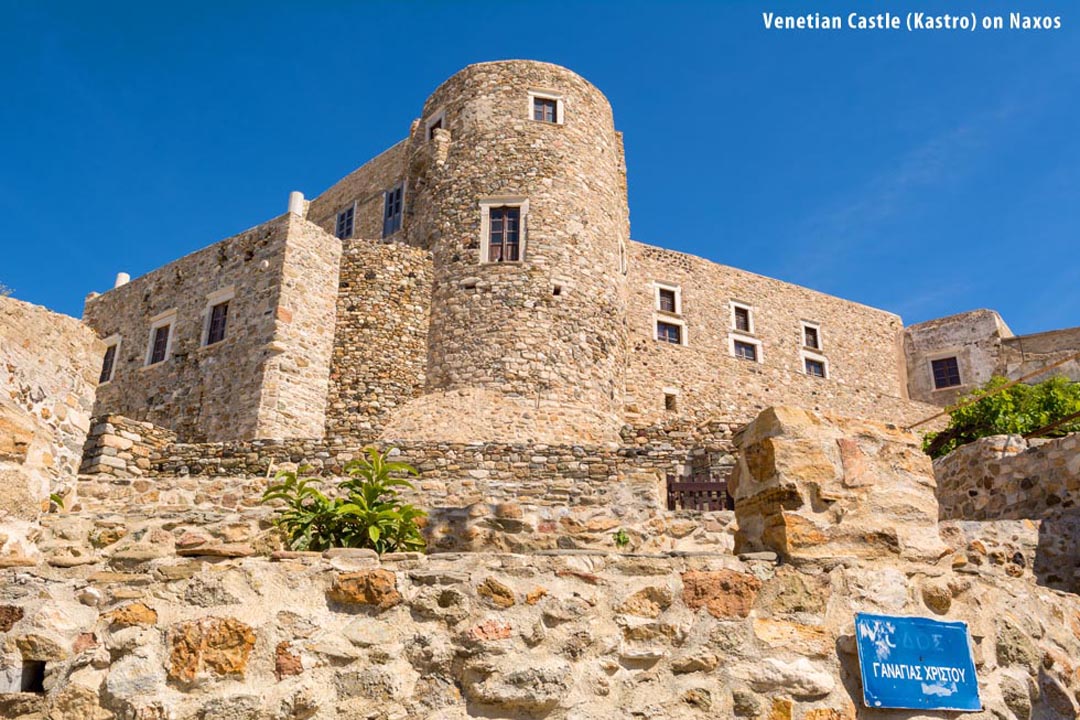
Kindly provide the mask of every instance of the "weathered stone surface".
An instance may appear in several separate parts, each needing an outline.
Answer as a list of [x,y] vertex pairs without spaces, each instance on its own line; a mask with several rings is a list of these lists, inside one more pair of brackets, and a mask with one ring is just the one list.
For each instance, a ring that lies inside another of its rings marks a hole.
[[644,617],[654,618],[670,606],[673,600],[672,592],[665,587],[648,586],[630,595],[622,604],[619,609],[623,612]]
[[331,589],[326,593],[329,600],[345,604],[368,605],[384,610],[399,604],[403,598],[397,589],[397,583],[395,574],[385,569],[346,573],[336,575]]
[[749,574],[726,570],[712,572],[704,571],[692,571],[683,573],[682,578],[684,588],[682,596],[684,603],[691,609],[705,608],[711,615],[718,618],[747,617],[753,605],[756,596],[761,587],[761,581]]
[[570,666],[564,661],[552,658],[534,660],[525,666],[505,662],[492,668],[478,665],[466,670],[463,689],[470,700],[479,704],[497,707],[502,711],[543,712],[552,708],[569,692],[572,682],[572,672]]
[[169,656],[168,661],[168,674],[170,679],[186,683],[192,682],[204,671],[218,676],[243,675],[246,670],[249,656],[255,643],[255,634],[249,626],[233,618],[205,618],[197,621],[178,623],[169,628],[167,639]]
[[516,603],[514,591],[493,577],[487,577],[476,589],[477,595],[486,600],[487,603],[494,607],[504,609],[512,606]]
[[104,616],[113,626],[119,628],[135,626],[151,626],[156,624],[158,617],[156,612],[142,602],[128,604],[107,613]]
[[24,611],[22,607],[9,605],[4,605],[0,607],[0,631],[5,633],[11,630],[14,625],[24,617]]

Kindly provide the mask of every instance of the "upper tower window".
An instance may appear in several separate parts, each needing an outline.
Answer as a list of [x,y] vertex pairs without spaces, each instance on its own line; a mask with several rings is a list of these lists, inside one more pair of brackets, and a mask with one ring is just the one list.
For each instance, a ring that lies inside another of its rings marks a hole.
[[751,315],[751,309],[747,306],[732,303],[733,319],[732,327],[736,330],[748,333],[753,333],[753,325]]
[[803,329],[803,341],[804,347],[817,350],[821,350],[821,345],[820,330],[818,326],[814,324],[804,322],[802,325]]
[[503,196],[481,200],[481,249],[480,261],[484,263],[521,262],[525,258],[526,230],[526,222],[529,204],[525,198]]
[[529,117],[535,121],[553,124],[563,124],[563,101],[561,95],[540,91],[529,91]]
[[340,239],[345,239],[353,237],[354,225],[355,205],[351,205],[337,214],[335,235]]
[[227,301],[212,306],[209,319],[209,324],[206,344],[210,345],[224,340],[228,313],[229,303]]
[[106,349],[99,377],[99,384],[103,384],[111,381],[114,377],[116,360],[120,344],[120,335],[114,335],[105,339]]
[[520,208],[504,206],[491,209],[489,217],[490,229],[488,248],[488,262],[516,261],[520,259]]
[[949,357],[932,360],[931,364],[935,389],[943,389],[962,385],[957,357]]
[[399,230],[401,228],[403,209],[403,184],[400,183],[393,188],[385,192],[384,197],[384,213],[383,238],[388,237]]
[[654,281],[655,303],[655,309],[662,313],[673,315],[682,315],[682,307],[681,286],[659,281]]
[[426,139],[431,141],[435,136],[435,131],[445,127],[445,110],[439,110],[430,117],[425,124],[426,135]]
[[171,353],[172,343],[172,327],[176,319],[176,310],[169,310],[152,318],[151,323],[150,335],[147,350],[145,365],[150,366],[160,363],[168,359]]

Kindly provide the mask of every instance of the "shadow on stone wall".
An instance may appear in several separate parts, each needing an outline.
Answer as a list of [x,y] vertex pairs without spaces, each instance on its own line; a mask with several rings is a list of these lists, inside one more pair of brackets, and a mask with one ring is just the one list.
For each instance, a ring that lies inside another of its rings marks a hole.
[[1039,523],[1038,542],[1033,563],[1033,568],[1038,584],[1054,589],[1072,593],[1080,593],[1080,510],[1073,509],[1060,512],[1042,519]]

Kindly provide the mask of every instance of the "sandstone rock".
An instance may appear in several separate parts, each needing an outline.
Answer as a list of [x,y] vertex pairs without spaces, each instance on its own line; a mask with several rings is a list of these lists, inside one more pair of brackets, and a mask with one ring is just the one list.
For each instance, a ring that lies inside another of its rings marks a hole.
[[59,638],[42,636],[38,634],[27,634],[15,638],[15,646],[24,661],[39,661],[52,662],[64,660],[70,655],[69,649]]
[[1032,720],[1032,703],[1030,691],[1030,680],[1026,677],[1015,677],[1011,675],[1002,675],[1000,679],[1001,696],[1005,704],[1013,714],[1017,720]]
[[336,574],[332,587],[327,593],[328,600],[344,604],[375,606],[381,611],[399,604],[403,599],[397,588],[396,575],[389,570],[378,569]]
[[255,634],[249,626],[233,618],[218,618],[210,617],[195,621],[177,623],[170,628],[167,635],[168,651],[168,674],[170,679],[191,684],[203,670],[219,676],[243,675],[247,667],[248,658],[255,643]]
[[793,703],[790,699],[784,698],[773,698],[766,720],[793,720]]
[[502,609],[509,608],[515,604],[515,598],[513,590],[492,577],[487,577],[476,589],[476,593],[487,601],[491,606]]
[[925,582],[921,589],[921,593],[924,604],[933,612],[940,615],[945,615],[950,609],[952,602],[952,594],[947,584],[940,582]]
[[774,658],[767,658],[754,665],[739,667],[740,677],[748,682],[753,689],[759,692],[784,692],[798,698],[811,698],[825,696],[835,688],[835,681],[831,673],[803,656],[790,662]]
[[809,657],[826,657],[835,654],[834,641],[830,633],[821,627],[764,618],[755,618],[752,622],[753,631],[758,640],[769,648],[784,648]]
[[761,586],[761,581],[751,575],[728,570],[718,571],[689,571],[681,574],[684,587],[682,596],[685,604],[690,608],[695,610],[703,607],[713,616],[718,618],[747,617]]
[[114,627],[120,628],[134,626],[154,626],[157,621],[157,613],[143,603],[138,602],[126,605],[106,613],[102,616],[109,621]]
[[1031,640],[1015,623],[1014,619],[1004,618],[999,624],[996,640],[996,652],[998,664],[1004,666],[1017,665],[1031,672],[1039,666],[1040,655]]
[[298,675],[303,672],[303,668],[300,656],[291,652],[289,642],[285,641],[278,643],[275,649],[275,675],[279,681],[285,677]]
[[249,695],[235,695],[231,696],[214,698],[205,703],[199,711],[198,720],[260,720],[265,716],[261,713],[260,700],[257,696]]
[[732,692],[732,709],[735,716],[741,717],[758,718],[761,714],[761,703],[757,695],[747,688],[743,687],[735,687]]
[[472,627],[465,631],[466,638],[471,643],[476,644],[486,642],[506,639],[511,637],[513,631],[511,625],[493,619],[489,619],[482,623]]
[[709,672],[717,667],[719,660],[715,654],[706,650],[699,649],[695,651],[687,653],[672,660],[672,671],[678,674],[698,672]]
[[489,669],[478,667],[466,668],[463,679],[464,692],[470,701],[483,705],[497,707],[502,713],[514,711],[534,713],[543,713],[553,709],[568,695],[572,682],[572,670],[565,661],[550,658],[532,660],[526,668],[512,662]]
[[4,605],[0,607],[0,631],[5,633],[10,631],[14,625],[24,617],[24,611],[22,607],[9,605]]
[[630,595],[619,607],[620,612],[651,618],[656,618],[672,604],[673,598],[671,591],[666,587],[648,586]]

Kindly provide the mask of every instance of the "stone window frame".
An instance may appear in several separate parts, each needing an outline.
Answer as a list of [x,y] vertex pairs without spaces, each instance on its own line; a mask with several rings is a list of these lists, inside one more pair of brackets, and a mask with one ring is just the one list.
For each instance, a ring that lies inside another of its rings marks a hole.
[[[801,369],[803,373],[809,377],[820,379],[829,379],[831,376],[831,372],[828,359],[823,353],[813,351],[803,348],[800,352]],[[807,362],[808,360],[822,363],[824,375],[820,377],[812,374],[807,369]]]
[[748,361],[749,359],[736,354],[735,343],[738,342],[754,345],[756,349],[754,362],[762,365],[764,356],[763,348],[763,344],[761,340],[741,332],[733,332],[728,334],[729,352],[732,357],[738,360]]
[[[355,199],[350,203],[345,206],[335,214],[334,231],[334,235],[340,239],[352,239],[355,235],[357,202]],[[350,222],[350,226],[348,234],[343,236],[338,234],[342,216],[351,210],[352,212],[352,217]]]
[[[117,366],[119,361],[122,343],[122,337],[119,333],[115,333],[103,339],[106,349],[106,355],[110,348],[114,348],[113,353],[113,363],[107,378],[103,380],[99,380],[98,386],[100,387],[113,381],[116,375]],[[102,364],[106,356],[102,356]]]
[[[961,348],[954,347],[952,348],[940,350],[926,356],[927,370],[929,377],[931,392],[940,392],[953,391],[966,386],[960,360],[961,356]],[[948,359],[955,358],[957,367],[957,372],[960,381],[959,384],[942,387],[937,386],[933,365],[934,361]]]
[[667,386],[662,388],[662,392],[664,397],[664,408],[665,412],[678,412],[678,399],[681,394],[679,388]]
[[235,319],[235,314],[226,320],[225,336],[220,340],[212,344],[208,343],[213,309],[217,305],[228,302],[231,310],[232,302],[235,297],[235,285],[230,285],[206,295],[206,302],[202,314],[202,330],[200,340],[200,348],[216,347],[233,336],[229,332],[229,321]]
[[[660,315],[668,317],[683,317],[683,311],[682,290],[679,284],[658,280],[653,280],[654,311]],[[661,309],[661,290],[673,291],[674,295],[674,312]]]
[[[564,113],[564,99],[563,95],[557,92],[548,90],[530,89],[528,93],[527,116],[530,121],[547,125],[556,125],[560,126],[564,125],[565,118]],[[542,120],[536,120],[534,116],[535,100],[539,99],[556,101],[556,119],[554,123]]]
[[[176,322],[178,315],[177,308],[172,308],[154,316],[150,320],[150,326],[146,351],[142,370],[166,364],[172,356],[172,351],[176,333]],[[154,345],[154,340],[157,329],[164,326],[169,326],[165,351],[163,359],[151,365],[151,361]]]
[[[481,215],[480,230],[480,249],[479,264],[496,266],[513,265],[519,265],[524,263],[527,256],[528,232],[527,218],[529,210],[529,199],[525,196],[508,196],[486,196],[479,199],[478,203]],[[502,207],[516,207],[519,211],[519,235],[518,260],[493,262],[488,260],[490,240],[490,210]]]
[[[651,330],[651,335],[654,342],[661,343],[668,346],[680,347],[684,347],[688,346],[688,334],[686,321],[682,318],[665,312],[657,311],[654,314]],[[664,323],[677,326],[679,327],[679,343],[674,343],[662,340],[658,336],[658,327],[659,323]]]
[[[732,332],[755,336],[755,310],[753,305],[743,302],[735,300],[729,300],[730,312],[730,328]],[[742,330],[737,327],[736,312],[736,308],[745,310],[747,312],[748,330]]]
[[446,124],[446,116],[445,109],[441,107],[428,118],[425,124],[425,141],[430,141],[434,139],[434,130],[438,128],[434,127],[437,126],[442,129],[447,129]]
[[[824,353],[824,346],[820,323],[812,321],[804,320],[800,322],[801,333],[800,342],[801,347],[817,353]],[[806,345],[806,332],[808,328],[814,330],[817,341],[817,346]]]

